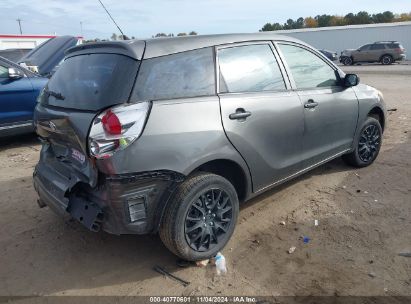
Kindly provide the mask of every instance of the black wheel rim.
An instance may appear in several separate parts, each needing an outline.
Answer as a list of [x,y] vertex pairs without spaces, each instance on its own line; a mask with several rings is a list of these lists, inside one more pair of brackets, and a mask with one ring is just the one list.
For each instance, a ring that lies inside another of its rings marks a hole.
[[185,234],[186,240],[191,248],[201,252],[211,250],[220,243],[228,231],[230,227],[233,217],[232,202],[228,194],[224,190],[216,188],[205,190],[196,200],[194,200],[188,210],[185,221]]
[[384,57],[383,59],[383,63],[385,64],[389,64],[391,61],[392,60],[388,57]]
[[358,151],[359,157],[363,162],[370,162],[375,158],[377,153],[378,153],[381,141],[381,136],[379,128],[375,125],[368,125],[362,132],[360,136],[358,147]]

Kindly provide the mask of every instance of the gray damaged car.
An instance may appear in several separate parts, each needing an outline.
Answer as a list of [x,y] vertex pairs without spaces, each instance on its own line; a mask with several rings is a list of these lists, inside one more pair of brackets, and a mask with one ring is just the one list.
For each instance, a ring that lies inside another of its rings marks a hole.
[[200,260],[213,256],[225,246],[234,231],[241,203],[330,160],[342,156],[349,164],[359,167],[369,166],[376,158],[381,146],[386,114],[382,94],[372,87],[360,83],[355,74],[346,74],[312,47],[298,40],[271,34],[220,35],[97,43],[78,46],[69,50],[64,61],[41,94],[35,113],[36,130],[43,143],[39,161],[34,172],[34,186],[39,195],[39,205],[49,207],[63,216],[71,216],[92,231],[102,230],[115,234],[136,234],[159,233],[164,244],[176,255],[187,260]]

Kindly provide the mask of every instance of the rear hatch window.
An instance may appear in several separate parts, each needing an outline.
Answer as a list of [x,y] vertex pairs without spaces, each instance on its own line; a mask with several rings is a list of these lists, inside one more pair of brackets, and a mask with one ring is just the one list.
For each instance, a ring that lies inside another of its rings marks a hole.
[[43,93],[40,98],[40,104],[73,109],[93,111],[97,111],[112,105],[126,102],[129,98],[135,79],[139,64],[139,62],[126,56],[114,54],[106,54],[92,53],[94,54],[79,55],[71,57],[65,60],[50,80]]
[[80,180],[93,186],[97,184],[97,169],[88,157],[87,144],[88,133],[92,122],[98,112],[110,106],[127,102],[131,92],[138,68],[140,62],[123,55],[95,53],[75,56],[67,58],[50,80],[40,96],[34,117],[37,134],[48,142],[47,150],[42,151],[42,159],[61,175],[66,176],[68,181],[73,180],[73,176]]
[[399,48],[403,49],[404,47],[399,43],[392,43],[387,46],[392,49]]

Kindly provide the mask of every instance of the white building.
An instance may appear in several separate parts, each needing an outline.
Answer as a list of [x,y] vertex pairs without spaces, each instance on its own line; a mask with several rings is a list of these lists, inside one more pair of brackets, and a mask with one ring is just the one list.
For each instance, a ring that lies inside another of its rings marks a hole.
[[365,25],[356,25],[340,26],[316,28],[308,28],[292,30],[285,30],[275,31],[275,33],[286,35],[299,39],[319,49],[326,49],[340,53],[343,49],[355,49],[365,44],[377,41],[399,41],[408,52],[408,59],[411,55],[411,22],[397,22],[395,23],[369,24]]

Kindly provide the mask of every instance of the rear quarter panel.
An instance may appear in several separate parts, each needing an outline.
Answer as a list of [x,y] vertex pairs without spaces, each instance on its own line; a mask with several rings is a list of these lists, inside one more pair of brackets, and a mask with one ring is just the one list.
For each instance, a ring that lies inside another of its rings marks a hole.
[[[228,140],[224,132],[221,121],[219,100],[218,96],[171,100],[154,101],[150,114],[143,133],[139,139],[126,149],[118,152],[108,160],[99,160],[97,164],[100,170],[106,174],[118,174],[160,170],[170,170],[184,175],[188,175],[199,166],[209,161],[219,159],[229,159],[240,165],[249,180],[249,171],[245,162]],[[248,179],[247,184],[250,189],[251,183]]]

